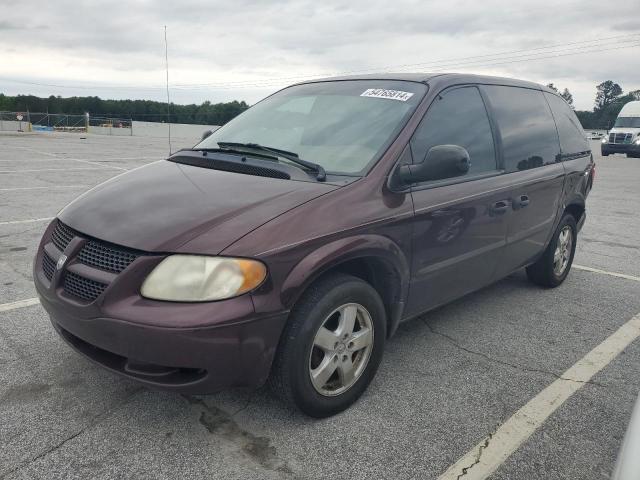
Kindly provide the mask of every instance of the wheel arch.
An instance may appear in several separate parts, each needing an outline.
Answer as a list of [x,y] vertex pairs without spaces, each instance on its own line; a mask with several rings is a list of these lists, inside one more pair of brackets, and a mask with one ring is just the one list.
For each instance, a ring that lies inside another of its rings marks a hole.
[[401,318],[408,293],[409,276],[410,272],[409,263],[399,246],[389,238],[378,235],[358,235],[326,244],[304,257],[291,271],[284,282],[282,290],[282,304],[290,308],[295,304],[310,285],[327,275],[338,272],[352,275],[369,283],[379,294],[384,304],[387,315],[387,337],[393,335]]
[[571,202],[566,205],[564,212],[571,214],[575,219],[577,225],[580,221],[585,212],[585,200],[579,197],[575,197]]

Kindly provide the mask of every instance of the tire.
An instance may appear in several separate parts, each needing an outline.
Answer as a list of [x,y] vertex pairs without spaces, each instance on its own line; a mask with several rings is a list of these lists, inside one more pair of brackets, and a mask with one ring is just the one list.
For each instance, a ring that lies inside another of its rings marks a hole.
[[[359,398],[374,377],[382,358],[386,336],[386,314],[382,300],[372,286],[356,277],[343,274],[334,274],[320,280],[308,289],[292,310],[277,351],[269,381],[270,389],[288,404],[296,407],[311,417],[324,418],[345,410]],[[355,317],[353,334],[343,338],[351,317]],[[321,326],[328,330],[329,335],[319,334]],[[321,374],[326,374],[333,371],[325,383]],[[368,340],[368,347],[355,350]],[[366,335],[369,327],[372,339]],[[326,349],[318,344],[329,345]],[[311,377],[315,373],[315,384]]]
[[[575,253],[577,234],[577,230],[576,221],[573,215],[565,213],[558,226],[548,246],[540,259],[533,264],[526,268],[527,275],[530,281],[541,286],[551,288],[559,286],[569,274]],[[564,232],[569,232],[570,236],[569,238],[570,244],[565,248],[566,242],[560,238],[566,238]],[[556,249],[558,249],[560,255],[556,259]]]

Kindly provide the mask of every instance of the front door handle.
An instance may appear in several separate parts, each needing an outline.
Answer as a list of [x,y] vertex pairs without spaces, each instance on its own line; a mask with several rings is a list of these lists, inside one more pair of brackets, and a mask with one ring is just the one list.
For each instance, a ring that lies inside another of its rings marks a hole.
[[509,202],[506,200],[502,200],[495,202],[491,207],[491,212],[494,214],[503,214],[507,212],[509,208]]
[[521,209],[529,205],[530,201],[529,197],[526,195],[519,195],[521,196],[517,199],[517,203]]

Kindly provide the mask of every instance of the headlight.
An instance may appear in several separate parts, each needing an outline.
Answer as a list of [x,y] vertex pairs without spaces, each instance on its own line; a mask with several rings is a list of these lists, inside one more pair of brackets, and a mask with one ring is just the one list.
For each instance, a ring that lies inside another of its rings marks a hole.
[[601,142],[603,143],[607,143],[607,138],[606,136],[602,138]]
[[640,145],[640,136],[638,136],[638,139],[637,137],[634,143],[638,145]]
[[162,261],[148,276],[143,283],[141,293],[143,297],[159,300],[193,302],[221,300],[237,296],[252,290],[259,286],[265,278],[267,273],[266,268],[261,262],[253,260],[221,257],[190,255],[171,255]]

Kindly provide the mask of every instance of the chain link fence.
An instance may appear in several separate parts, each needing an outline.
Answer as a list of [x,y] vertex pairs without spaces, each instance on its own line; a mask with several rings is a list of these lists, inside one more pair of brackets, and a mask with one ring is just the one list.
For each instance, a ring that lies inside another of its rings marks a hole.
[[31,132],[58,132],[89,133],[107,135],[132,135],[132,119],[127,119],[107,117],[94,117],[88,114],[80,115],[43,113],[39,112],[12,112],[0,111],[0,131]]

